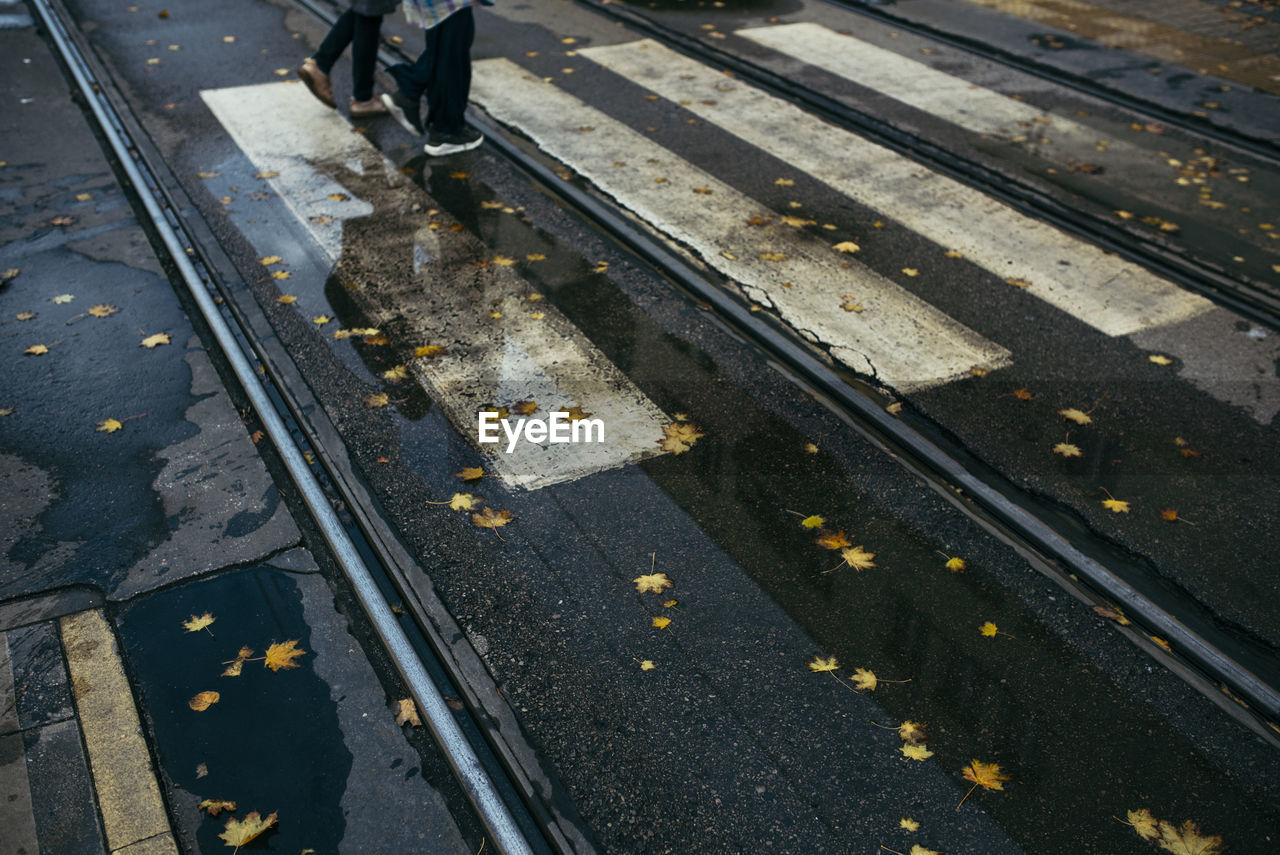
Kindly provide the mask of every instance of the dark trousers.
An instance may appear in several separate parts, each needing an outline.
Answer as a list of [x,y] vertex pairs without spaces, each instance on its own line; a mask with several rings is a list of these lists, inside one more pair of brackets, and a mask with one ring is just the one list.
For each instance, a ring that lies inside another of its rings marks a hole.
[[366,16],[347,9],[337,20],[321,44],[314,57],[316,64],[323,73],[328,74],[348,45],[352,45],[353,100],[366,101],[372,99],[382,16]]
[[468,100],[471,80],[470,50],[474,39],[475,27],[472,9],[468,7],[453,14],[434,27],[425,31],[425,49],[412,65],[403,63],[387,69],[397,83],[402,95],[415,103],[425,95],[428,109],[424,126],[446,135],[460,133],[465,127],[464,115]]

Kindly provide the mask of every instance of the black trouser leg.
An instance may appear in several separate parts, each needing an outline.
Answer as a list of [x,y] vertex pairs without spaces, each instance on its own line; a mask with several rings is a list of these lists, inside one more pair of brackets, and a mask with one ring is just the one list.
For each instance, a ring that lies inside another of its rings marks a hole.
[[354,17],[354,33],[352,43],[353,83],[353,99],[357,101],[367,101],[372,99],[382,16],[369,16],[351,12]]
[[349,10],[339,16],[314,55],[315,63],[323,73],[329,74],[336,62],[353,38],[356,14]]

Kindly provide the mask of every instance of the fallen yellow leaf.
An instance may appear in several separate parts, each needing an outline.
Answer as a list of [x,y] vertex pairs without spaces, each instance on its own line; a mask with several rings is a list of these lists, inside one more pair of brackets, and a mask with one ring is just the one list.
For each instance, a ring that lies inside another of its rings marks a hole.
[[211,613],[206,612],[199,617],[191,616],[187,621],[183,621],[182,625],[188,633],[205,629],[217,620]]
[[838,670],[840,666],[835,655],[824,659],[821,656],[815,655],[814,660],[806,664],[808,668],[811,672],[821,672],[834,671]]
[[923,743],[903,745],[900,750],[903,755],[908,758],[923,762],[934,755]]
[[472,514],[473,525],[483,528],[496,529],[504,526],[513,520],[513,516],[509,510],[496,511],[489,507],[485,507],[481,512]]
[[235,847],[233,854],[242,846],[250,842],[271,828],[277,821],[277,813],[273,812],[263,819],[257,811],[253,811],[240,820],[233,818],[228,818],[224,831],[218,835],[226,844]]
[[220,700],[220,694],[215,691],[204,691],[195,695],[189,702],[189,706],[192,710],[200,712],[205,711]]
[[268,647],[263,664],[274,672],[284,669],[290,669],[300,667],[293,660],[306,654],[306,650],[296,649],[297,640],[291,640],[281,643],[273,643]]
[[221,812],[225,811],[231,813],[235,812],[237,808],[236,802],[232,801],[205,799],[199,803],[198,810],[205,812],[210,816],[216,817]]
[[673,587],[673,584],[665,573],[655,573],[640,576],[632,580],[635,583],[637,592],[642,593],[650,592],[655,593],[661,593],[667,588]]
[[171,343],[171,336],[167,333],[157,333],[143,339],[140,344],[149,349],[154,349],[159,346],[163,345],[167,345]]
[[402,726],[408,724],[413,727],[421,727],[422,723],[417,712],[415,702],[410,698],[404,698],[396,702],[395,706],[396,710],[395,719],[396,724]]

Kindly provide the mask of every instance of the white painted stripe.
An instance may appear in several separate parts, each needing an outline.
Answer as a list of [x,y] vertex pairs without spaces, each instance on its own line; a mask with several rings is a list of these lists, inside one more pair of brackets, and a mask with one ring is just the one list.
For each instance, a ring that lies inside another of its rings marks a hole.
[[[972,368],[992,369],[1007,363],[1009,354],[890,281],[803,231],[779,224],[778,215],[624,125],[502,58],[475,63],[472,95],[493,117],[520,128],[551,154],[586,177],[628,209],[674,239],[693,249],[709,264],[740,283],[753,300],[772,307],[799,332],[826,345],[844,363],[901,391],[919,389],[968,375]],[[771,217],[776,224],[761,228],[747,225],[751,217]],[[863,312],[841,311],[846,297],[863,306]],[[762,254],[785,254],[785,260],[765,260]]]
[[1116,336],[1186,320],[1210,309],[1212,303],[1049,225],[1040,223],[981,193],[851,133],[825,123],[796,106],[741,83],[651,41],[583,49],[578,53],[669,99],[683,104],[692,112],[946,248],[961,250],[966,258],[1004,279],[1026,280],[1032,294],[1106,334]]
[[[531,286],[509,267],[475,265],[493,255],[469,234],[428,228],[430,201],[339,114],[320,105],[301,87],[275,83],[202,92],[205,102],[252,163],[259,168],[335,265],[341,259],[346,275],[372,283],[352,293],[382,325],[392,320],[409,324],[422,342],[448,345],[444,355],[410,362],[411,373],[429,390],[458,430],[491,457],[495,471],[509,484],[533,490],[662,453],[657,444],[669,419],[570,322],[547,301],[528,302]],[[477,438],[477,413],[484,404],[509,405],[526,399],[539,403],[535,418],[546,418],[550,411],[577,405],[604,423],[605,443],[520,443],[508,454],[505,446],[481,445]]]
[[[1034,133],[1031,129],[1049,117],[1046,112],[965,80],[935,69],[924,63],[812,23],[797,23],[739,30],[735,34],[881,93],[979,134],[1016,135]],[[1064,130],[1078,129],[1091,140],[1096,140],[1097,132],[1060,117],[1051,120],[1055,138]]]

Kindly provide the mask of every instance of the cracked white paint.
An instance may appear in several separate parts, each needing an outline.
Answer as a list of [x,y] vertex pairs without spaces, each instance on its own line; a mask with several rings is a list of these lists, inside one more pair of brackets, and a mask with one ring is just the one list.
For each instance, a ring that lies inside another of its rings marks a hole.
[[[748,295],[762,303],[769,302],[793,328],[809,330],[835,354],[866,354],[845,364],[861,372],[874,363],[879,381],[908,392],[968,376],[974,367],[990,371],[1009,362],[1009,353],[844,253],[839,253],[812,234],[778,223],[779,215],[622,124],[502,58],[475,64],[472,95],[490,114],[523,130],[548,152],[582,174],[631,211],[667,235],[694,250],[708,264],[741,284]],[[840,311],[846,294],[866,307],[862,313]],[[756,228],[746,223],[751,216],[773,217],[774,225]]]
[[729,81],[723,74],[649,40],[582,50],[578,53],[663,96],[853,199],[948,249],[960,250],[967,260],[1004,279],[1015,278],[1030,282],[1027,292],[1109,336],[1118,336],[1186,320],[1211,309],[1212,303],[1099,248],[1024,215],[973,188],[929,170],[914,161],[821,120],[798,107],[745,84]]

